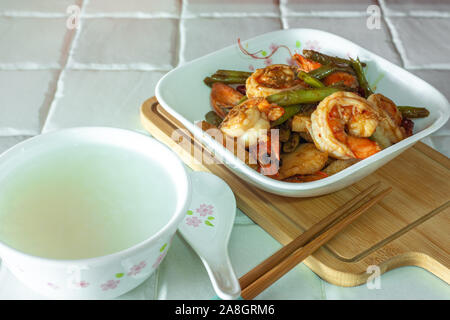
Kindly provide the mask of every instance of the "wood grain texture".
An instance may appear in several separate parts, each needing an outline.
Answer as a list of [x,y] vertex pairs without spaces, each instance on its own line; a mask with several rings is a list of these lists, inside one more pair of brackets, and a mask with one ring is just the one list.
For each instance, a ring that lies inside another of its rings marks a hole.
[[[210,172],[222,178],[233,190],[239,208],[255,222],[282,244],[286,244],[377,181],[382,181],[382,188],[392,186],[393,192],[312,255],[303,262],[323,279],[333,284],[343,286],[354,286],[364,283],[371,274],[365,273],[369,265],[378,265],[382,273],[401,266],[412,265],[422,267],[450,284],[450,162],[448,158],[420,142],[369,176],[349,187],[328,195],[311,198],[289,198],[271,194],[256,188],[239,178],[222,164],[213,161],[209,151],[204,149],[181,124],[164,110],[157,102],[155,98],[150,98],[141,106],[141,120],[143,125],[154,137],[167,145],[179,154],[180,158],[194,170]],[[193,153],[203,154],[203,164],[193,159]],[[181,134],[173,135],[173,131],[180,128],[184,129]],[[190,145],[184,149],[179,144]]]

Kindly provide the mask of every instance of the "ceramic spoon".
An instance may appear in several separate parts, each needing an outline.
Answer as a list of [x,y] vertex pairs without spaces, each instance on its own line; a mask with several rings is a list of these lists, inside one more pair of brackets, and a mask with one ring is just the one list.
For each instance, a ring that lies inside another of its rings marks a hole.
[[212,283],[214,289],[219,298],[227,300],[240,298],[240,286],[230,262],[227,247],[236,212],[236,202],[233,193],[229,187],[224,181],[212,174],[204,172],[190,172],[193,189],[191,204],[185,218],[178,229],[181,234],[199,256],[204,264]]

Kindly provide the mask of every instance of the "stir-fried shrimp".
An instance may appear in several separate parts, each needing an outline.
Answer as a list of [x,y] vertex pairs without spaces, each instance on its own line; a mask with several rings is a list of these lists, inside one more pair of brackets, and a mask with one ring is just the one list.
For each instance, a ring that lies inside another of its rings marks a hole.
[[300,144],[293,152],[281,155],[282,164],[279,170],[279,178],[282,179],[296,175],[306,175],[313,174],[322,169],[325,165],[327,161],[328,157],[327,152],[323,152],[317,149],[315,145],[311,143],[307,143],[303,144]]
[[243,95],[235,89],[223,83],[217,82],[212,85],[211,95],[210,96],[211,100],[211,104],[213,108],[218,115],[223,118],[226,116],[226,112],[222,109],[228,109],[233,107],[238,104],[238,102],[242,99]]
[[333,94],[322,100],[311,116],[311,133],[316,145],[320,150],[328,152],[333,157],[339,159],[348,159],[352,158],[363,159],[368,157],[376,153],[381,150],[378,144],[374,141],[368,139],[376,130],[378,123],[378,113],[365,99],[353,93],[340,91]]
[[293,56],[293,60],[297,63],[299,67],[302,71],[309,72],[318,68],[322,66],[320,63],[307,58],[299,54],[294,54]]
[[258,139],[267,135],[266,131],[270,129],[270,121],[276,120],[283,115],[284,111],[283,108],[268,102],[263,98],[251,98],[232,108],[219,127],[222,132],[229,136],[236,138],[247,147],[257,143]]
[[394,102],[381,94],[371,94],[367,100],[378,110],[380,122],[376,130],[373,135],[373,139],[383,148],[389,147],[389,146],[402,140],[407,137],[406,131],[402,125],[402,114],[397,108]]
[[256,97],[265,97],[282,91],[307,87],[302,80],[298,79],[295,72],[295,68],[285,65],[275,64],[262,69],[257,69],[246,81],[246,93],[249,98]]
[[289,52],[288,64],[274,64],[251,72],[239,70],[220,69],[204,78],[203,82],[211,88],[211,101],[212,109],[204,116],[207,122],[220,130],[218,135],[224,145],[228,148],[228,142],[234,142],[235,147],[228,149],[236,154],[245,149],[245,161],[260,173],[275,179],[293,183],[314,181],[328,177],[412,135],[414,123],[410,118],[421,118],[430,115],[428,110],[411,106],[396,106],[394,102],[381,94],[375,94],[369,85],[363,69],[370,63],[361,62],[358,58],[336,57],[312,50],[303,50],[302,53],[294,52],[286,45],[272,45],[270,54],[260,49],[250,53],[238,38],[238,46],[243,54],[254,59],[267,62],[281,47]]

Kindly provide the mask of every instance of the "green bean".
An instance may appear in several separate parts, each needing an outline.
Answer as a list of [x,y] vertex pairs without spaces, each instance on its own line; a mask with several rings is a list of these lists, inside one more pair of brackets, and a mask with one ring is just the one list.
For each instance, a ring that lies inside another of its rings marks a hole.
[[243,77],[247,78],[251,76],[253,74],[250,72],[241,71],[229,70],[225,70],[221,69],[216,71],[215,75],[222,75],[234,77]]
[[353,70],[349,67],[341,67],[331,64],[327,65],[323,65],[323,66],[309,72],[308,75],[309,75],[320,80],[335,72],[346,72],[352,74],[354,74]]
[[422,118],[427,117],[430,113],[426,108],[407,106],[397,106],[398,110],[401,112],[403,117],[408,118]]
[[314,77],[303,71],[299,71],[298,76],[301,80],[302,80],[307,84],[314,88],[321,88],[326,86],[321,82],[321,81]]
[[[314,61],[321,63],[323,65],[333,64],[337,65],[346,66],[351,66],[352,63],[351,60],[331,56],[312,50],[303,50],[303,55],[307,58]],[[366,64],[364,63],[360,63],[364,66],[366,66]]]
[[283,91],[269,96],[266,98],[268,102],[274,103],[280,106],[284,106],[296,104],[301,104],[318,102],[322,100],[328,96],[340,90],[336,88],[326,87],[325,88],[321,88],[303,89]]
[[363,68],[358,58],[355,60],[351,60],[353,70],[355,71],[357,79],[358,79],[359,85],[362,90],[364,94],[365,99],[366,98],[373,93],[372,89],[370,87],[364,74]]
[[295,150],[298,145],[300,141],[300,137],[298,133],[294,132],[292,132],[288,141],[284,143],[283,144],[283,148],[282,148],[284,153],[289,153]]
[[222,120],[214,111],[210,111],[205,115],[205,119],[208,123],[213,125],[217,127],[221,124]]
[[211,86],[212,86],[213,83],[218,82],[224,83],[227,84],[245,84],[247,78],[243,77],[234,77],[222,75],[212,75],[211,77],[207,77],[203,80],[206,85]]
[[272,122],[271,126],[274,127],[284,123],[286,121],[293,116],[302,110],[302,106],[300,105],[290,105],[284,107],[285,112],[284,113],[280,118]]

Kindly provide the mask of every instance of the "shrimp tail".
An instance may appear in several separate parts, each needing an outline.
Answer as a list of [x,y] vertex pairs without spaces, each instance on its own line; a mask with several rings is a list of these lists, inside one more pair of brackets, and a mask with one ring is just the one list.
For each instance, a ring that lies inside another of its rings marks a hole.
[[381,149],[377,142],[373,141],[369,139],[350,136],[347,136],[347,143],[355,156],[356,159],[364,159],[380,151],[381,151]]
[[299,54],[294,54],[293,56],[293,60],[295,61],[302,71],[307,72],[320,68],[322,65],[319,63],[315,61],[308,59],[303,56]]

